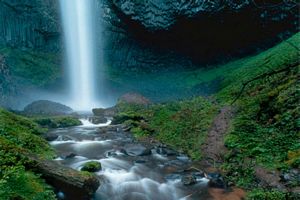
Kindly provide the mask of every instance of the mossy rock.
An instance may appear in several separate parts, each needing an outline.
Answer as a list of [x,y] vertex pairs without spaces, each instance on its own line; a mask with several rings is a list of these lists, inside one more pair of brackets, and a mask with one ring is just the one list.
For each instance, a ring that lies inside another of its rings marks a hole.
[[94,172],[100,171],[102,168],[101,163],[97,161],[91,161],[84,164],[84,165],[81,169],[81,171]]

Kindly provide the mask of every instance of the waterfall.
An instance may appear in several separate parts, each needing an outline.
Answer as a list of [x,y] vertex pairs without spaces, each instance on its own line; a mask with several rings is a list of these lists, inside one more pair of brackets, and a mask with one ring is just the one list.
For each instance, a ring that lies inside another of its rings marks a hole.
[[69,77],[70,91],[70,97],[71,101],[68,103],[73,109],[81,111],[90,109],[97,106],[95,97],[96,91],[94,73],[95,75],[95,54],[94,39],[95,27],[93,23],[95,18],[94,14],[95,4],[94,0],[60,0],[60,5],[63,24],[64,40],[66,49],[67,65],[67,72]]

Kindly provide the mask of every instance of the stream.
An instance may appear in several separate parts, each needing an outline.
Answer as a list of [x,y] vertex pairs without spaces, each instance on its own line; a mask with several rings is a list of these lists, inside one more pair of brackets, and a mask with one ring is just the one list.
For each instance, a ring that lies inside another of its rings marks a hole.
[[161,144],[154,143],[146,144],[136,141],[130,133],[124,131],[122,125],[110,125],[110,120],[105,124],[93,125],[86,119],[82,120],[83,125],[69,128],[63,128],[51,130],[50,132],[59,136],[55,141],[50,142],[57,152],[58,157],[56,161],[65,166],[78,170],[80,170],[85,163],[91,161],[100,161],[103,169],[95,173],[99,176],[101,184],[96,193],[94,199],[97,200],[181,200],[200,200],[208,199],[208,180],[201,171],[190,168],[192,163],[188,157],[173,150]]

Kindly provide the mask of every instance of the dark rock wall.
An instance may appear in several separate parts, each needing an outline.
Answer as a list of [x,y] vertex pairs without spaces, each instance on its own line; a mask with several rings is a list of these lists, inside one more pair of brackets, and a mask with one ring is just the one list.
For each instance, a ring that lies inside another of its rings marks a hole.
[[58,7],[57,0],[0,0],[0,46],[20,47],[33,48],[47,50],[55,50],[59,49],[60,45],[59,39],[59,33],[60,27],[58,17]]
[[299,31],[299,4],[294,1],[279,1],[269,0],[265,1],[233,0],[217,1],[203,0],[113,0],[113,8],[123,22],[128,26],[127,30],[129,30],[134,37],[149,46],[160,49],[173,50],[190,58],[197,63],[210,63],[223,61],[231,57],[237,57],[249,54],[271,46],[280,40],[277,36],[288,37],[293,33]]

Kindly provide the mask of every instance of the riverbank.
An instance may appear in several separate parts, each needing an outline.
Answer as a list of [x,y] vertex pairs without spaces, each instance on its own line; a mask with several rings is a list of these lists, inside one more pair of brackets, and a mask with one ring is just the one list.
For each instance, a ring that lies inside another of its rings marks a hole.
[[[297,79],[299,67],[299,48],[300,35],[296,34],[288,40],[270,49],[255,56],[232,62],[214,69],[200,71],[204,81],[211,81],[218,78],[222,80],[220,90],[215,94],[207,98],[197,97],[192,99],[145,106],[119,105],[118,120],[129,126],[132,133],[138,138],[151,137],[163,142],[191,156],[194,160],[205,161],[222,172],[229,184],[244,188],[249,191],[248,199],[297,199],[299,194],[299,140],[297,119],[299,115],[299,93],[297,89]],[[223,109],[229,106],[235,111],[230,118],[222,116]],[[221,149],[225,150],[219,154]],[[206,155],[210,157],[205,159]],[[217,148],[209,148],[213,146]]]

